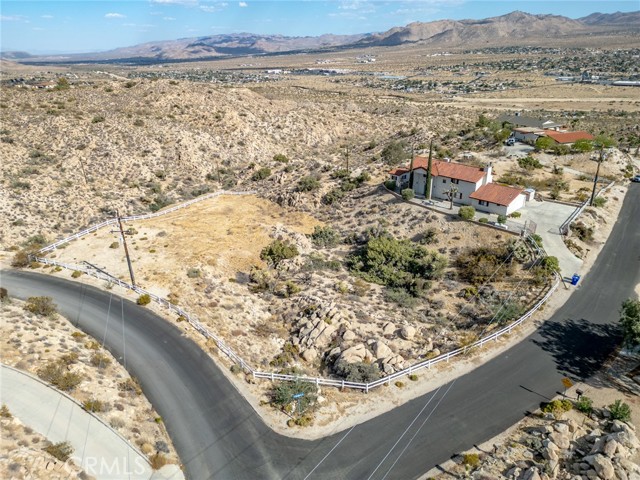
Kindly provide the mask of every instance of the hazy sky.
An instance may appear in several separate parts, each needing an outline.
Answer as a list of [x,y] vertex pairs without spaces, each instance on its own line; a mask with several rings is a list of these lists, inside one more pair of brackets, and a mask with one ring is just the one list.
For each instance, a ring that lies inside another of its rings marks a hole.
[[461,0],[328,0],[269,0],[222,1],[202,0],[138,0],[120,1],[86,0],[65,1],[45,0],[34,1],[28,0],[10,1],[0,0],[0,48],[5,51],[18,50],[34,53],[81,52],[99,51],[153,41],[239,32],[295,36],[376,32],[418,21],[424,22],[441,19],[483,18],[500,15],[516,10],[532,13],[550,13],[576,18],[596,12],[634,11],[640,9],[640,0],[625,1],[591,0],[569,1],[506,0],[496,1]]

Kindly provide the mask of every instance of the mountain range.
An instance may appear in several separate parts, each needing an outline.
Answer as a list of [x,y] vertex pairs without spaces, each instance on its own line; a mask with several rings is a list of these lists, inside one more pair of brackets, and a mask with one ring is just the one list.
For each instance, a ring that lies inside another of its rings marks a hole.
[[74,62],[115,62],[119,61],[162,62],[199,60],[235,56],[293,53],[303,51],[319,51],[340,49],[393,46],[408,44],[421,44],[434,47],[482,46],[526,39],[561,38],[573,35],[625,30],[640,31],[640,11],[608,14],[596,13],[577,19],[554,15],[536,15],[516,11],[502,16],[476,20],[442,20],[430,22],[415,22],[402,27],[395,27],[385,32],[353,35],[334,35],[330,34],[314,37],[290,37],[279,35],[263,35],[247,33],[226,34],[152,42],[96,53],[50,56],[33,56],[25,52],[2,52],[2,58],[22,63],[53,62],[65,63]]

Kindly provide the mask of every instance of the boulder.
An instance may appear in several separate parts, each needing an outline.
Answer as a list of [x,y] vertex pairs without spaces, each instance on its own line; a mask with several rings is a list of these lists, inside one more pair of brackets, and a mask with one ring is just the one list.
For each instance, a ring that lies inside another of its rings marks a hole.
[[599,454],[595,456],[593,464],[595,470],[599,477],[605,480],[611,480],[615,478],[615,473],[612,462],[609,459],[602,455]]
[[623,430],[610,434],[605,438],[608,440],[614,440],[621,444],[625,447],[633,450],[640,449],[640,443],[634,432],[629,429],[627,430]]
[[338,361],[342,361],[348,363],[355,363],[364,361],[367,351],[365,345],[361,343],[359,343],[343,351],[340,355]]
[[400,334],[402,338],[406,340],[410,340],[414,338],[416,333],[416,329],[412,326],[408,325],[406,325],[401,328]]
[[396,326],[393,323],[389,322],[384,325],[383,330],[383,335],[388,336],[394,335],[396,330]]
[[356,335],[353,331],[349,330],[346,330],[343,335],[342,337],[344,341],[352,341],[356,339]]
[[570,432],[569,426],[563,423],[555,423],[553,426],[554,430],[558,432],[566,435],[567,434]]
[[309,348],[302,353],[302,357],[306,362],[310,363],[314,361],[318,356],[318,351],[314,348]]
[[549,439],[553,441],[560,449],[568,449],[570,446],[570,441],[568,437],[560,432],[555,431],[549,435]]
[[598,453],[602,453],[605,445],[606,439],[605,437],[601,437],[597,439],[596,439],[589,453],[590,454],[592,455]]
[[605,456],[609,458],[613,458],[617,450],[618,445],[620,445],[614,440],[612,439],[605,442],[603,449],[602,447],[602,452]]
[[524,472],[521,476],[522,480],[541,480],[541,478],[537,467],[530,467],[529,469]]
[[376,359],[383,359],[393,355],[392,351],[385,343],[380,340],[377,340],[374,345],[373,349]]
[[544,447],[541,453],[543,457],[547,460],[552,460],[557,461],[559,457],[558,456],[556,449],[555,449],[548,447]]

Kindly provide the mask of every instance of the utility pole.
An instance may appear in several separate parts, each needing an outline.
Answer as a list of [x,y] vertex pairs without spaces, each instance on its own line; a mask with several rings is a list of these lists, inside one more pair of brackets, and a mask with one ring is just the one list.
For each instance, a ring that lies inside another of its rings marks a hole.
[[600,145],[600,150],[597,169],[594,179],[594,183],[589,205],[592,206],[594,202],[595,198],[598,179],[600,167],[602,163],[604,160],[604,145]]
[[115,211],[118,224],[119,228],[118,232],[120,233],[123,243],[126,257],[129,271],[132,285],[136,286],[132,265],[130,257],[126,240],[125,232],[124,232],[120,216],[118,210]]

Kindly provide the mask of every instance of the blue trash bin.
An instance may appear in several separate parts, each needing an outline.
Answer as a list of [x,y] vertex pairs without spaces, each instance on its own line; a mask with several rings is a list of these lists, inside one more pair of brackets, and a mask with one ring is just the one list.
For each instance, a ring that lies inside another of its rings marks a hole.
[[577,274],[574,274],[572,277],[571,281],[571,285],[577,285],[581,277]]

